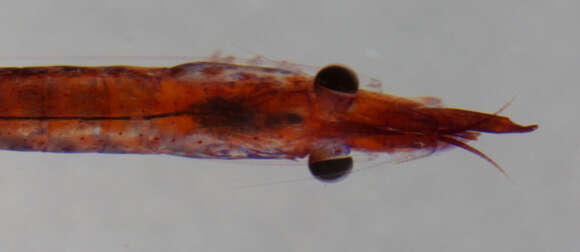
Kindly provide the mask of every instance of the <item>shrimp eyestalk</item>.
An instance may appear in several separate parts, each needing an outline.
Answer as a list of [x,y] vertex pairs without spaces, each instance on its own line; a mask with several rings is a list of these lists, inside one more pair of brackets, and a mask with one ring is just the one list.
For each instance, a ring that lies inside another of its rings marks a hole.
[[521,126],[502,116],[458,109],[436,107],[437,98],[411,99],[359,89],[357,75],[347,68],[336,65],[324,67],[314,77],[295,70],[217,62],[194,62],[170,67],[105,66],[101,67],[58,66],[12,68],[0,68],[0,149],[24,151],[164,154],[198,158],[235,159],[247,158],[294,159],[309,157],[310,168],[314,176],[324,181],[335,181],[347,174],[353,164],[350,151],[395,153],[424,149],[435,151],[451,146],[457,146],[480,156],[505,173],[493,160],[465,143],[477,139],[480,133],[520,133],[533,131],[538,125]]

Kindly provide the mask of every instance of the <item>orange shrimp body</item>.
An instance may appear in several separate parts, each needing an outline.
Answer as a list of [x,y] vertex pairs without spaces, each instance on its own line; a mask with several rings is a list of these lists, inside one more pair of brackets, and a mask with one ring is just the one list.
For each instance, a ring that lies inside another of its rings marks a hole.
[[[475,140],[480,132],[504,133],[533,131],[537,125],[520,126],[501,116],[458,109],[434,107],[421,101],[361,90],[351,93],[334,90],[315,84],[315,77],[291,70],[213,62],[194,62],[167,68],[118,66],[94,67],[59,66],[11,68],[0,68],[0,149],[28,151],[70,152],[135,153],[166,154],[202,158],[236,159],[241,158],[276,158],[291,159],[302,158],[321,149],[346,155],[351,150],[370,152],[395,152],[426,148],[439,149],[449,145],[459,146],[492,161],[463,142]],[[333,156],[327,153],[322,156]]]

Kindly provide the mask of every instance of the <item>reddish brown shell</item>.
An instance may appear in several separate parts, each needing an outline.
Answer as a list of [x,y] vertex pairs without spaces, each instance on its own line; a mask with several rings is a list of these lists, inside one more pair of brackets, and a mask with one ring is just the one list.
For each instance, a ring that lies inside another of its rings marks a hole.
[[196,62],[165,68],[118,66],[96,67],[63,66],[8,68],[0,68],[0,149],[65,152],[159,153],[204,158],[303,158],[315,149],[324,147],[324,143],[343,144],[353,150],[371,152],[397,152],[421,149],[439,149],[450,144],[466,148],[462,142],[476,139],[480,132],[504,133],[533,131],[537,125],[520,126],[501,116],[458,109],[435,107],[440,101],[435,98],[410,99],[363,90],[350,94],[332,93],[313,85],[313,76],[283,69],[210,62]]

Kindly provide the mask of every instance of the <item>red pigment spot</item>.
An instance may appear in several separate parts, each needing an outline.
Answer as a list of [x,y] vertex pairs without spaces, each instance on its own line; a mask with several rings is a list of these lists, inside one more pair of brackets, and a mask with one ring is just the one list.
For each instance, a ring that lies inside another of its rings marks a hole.
[[240,72],[242,73],[237,73],[237,76],[240,81],[248,80],[257,78],[255,74],[246,73]]
[[139,137],[143,137],[143,134],[139,134]]
[[258,140],[260,138],[256,136],[253,137],[254,140]]
[[175,138],[172,138],[171,142],[174,142],[172,143],[176,142],[176,139]]
[[202,144],[204,142],[200,140],[197,141],[198,144]]
[[123,135],[123,132],[118,132],[118,135]]
[[219,66],[208,66],[202,69],[201,68],[201,72],[205,75],[209,76],[213,76],[221,74],[223,71],[224,70],[223,67]]
[[278,85],[282,84],[275,78],[270,76],[266,76],[261,78],[260,79],[261,84],[265,86],[269,86],[273,84],[273,83]]
[[157,144],[159,142],[160,138],[159,137],[155,137],[149,141],[152,142],[150,143]]

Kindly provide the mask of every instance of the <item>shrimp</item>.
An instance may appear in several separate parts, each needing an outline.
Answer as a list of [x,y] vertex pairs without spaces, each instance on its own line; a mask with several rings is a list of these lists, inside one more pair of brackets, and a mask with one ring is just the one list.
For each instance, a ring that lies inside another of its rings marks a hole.
[[200,61],[169,67],[102,66],[96,67],[66,66],[14,67],[0,68],[0,149],[19,151],[165,154],[196,158],[233,159],[300,159],[308,156],[311,173],[318,179],[327,182],[337,181],[349,173],[353,166],[351,151],[374,153],[395,153],[425,150],[429,153],[455,146],[476,154],[504,172],[491,158],[466,143],[477,139],[481,132],[492,133],[520,133],[534,131],[538,125],[521,126],[502,116],[460,109],[440,107],[438,98],[411,99],[359,89],[358,76],[351,70],[341,65],[332,65],[322,68],[314,77],[293,68],[256,66],[214,61]]

